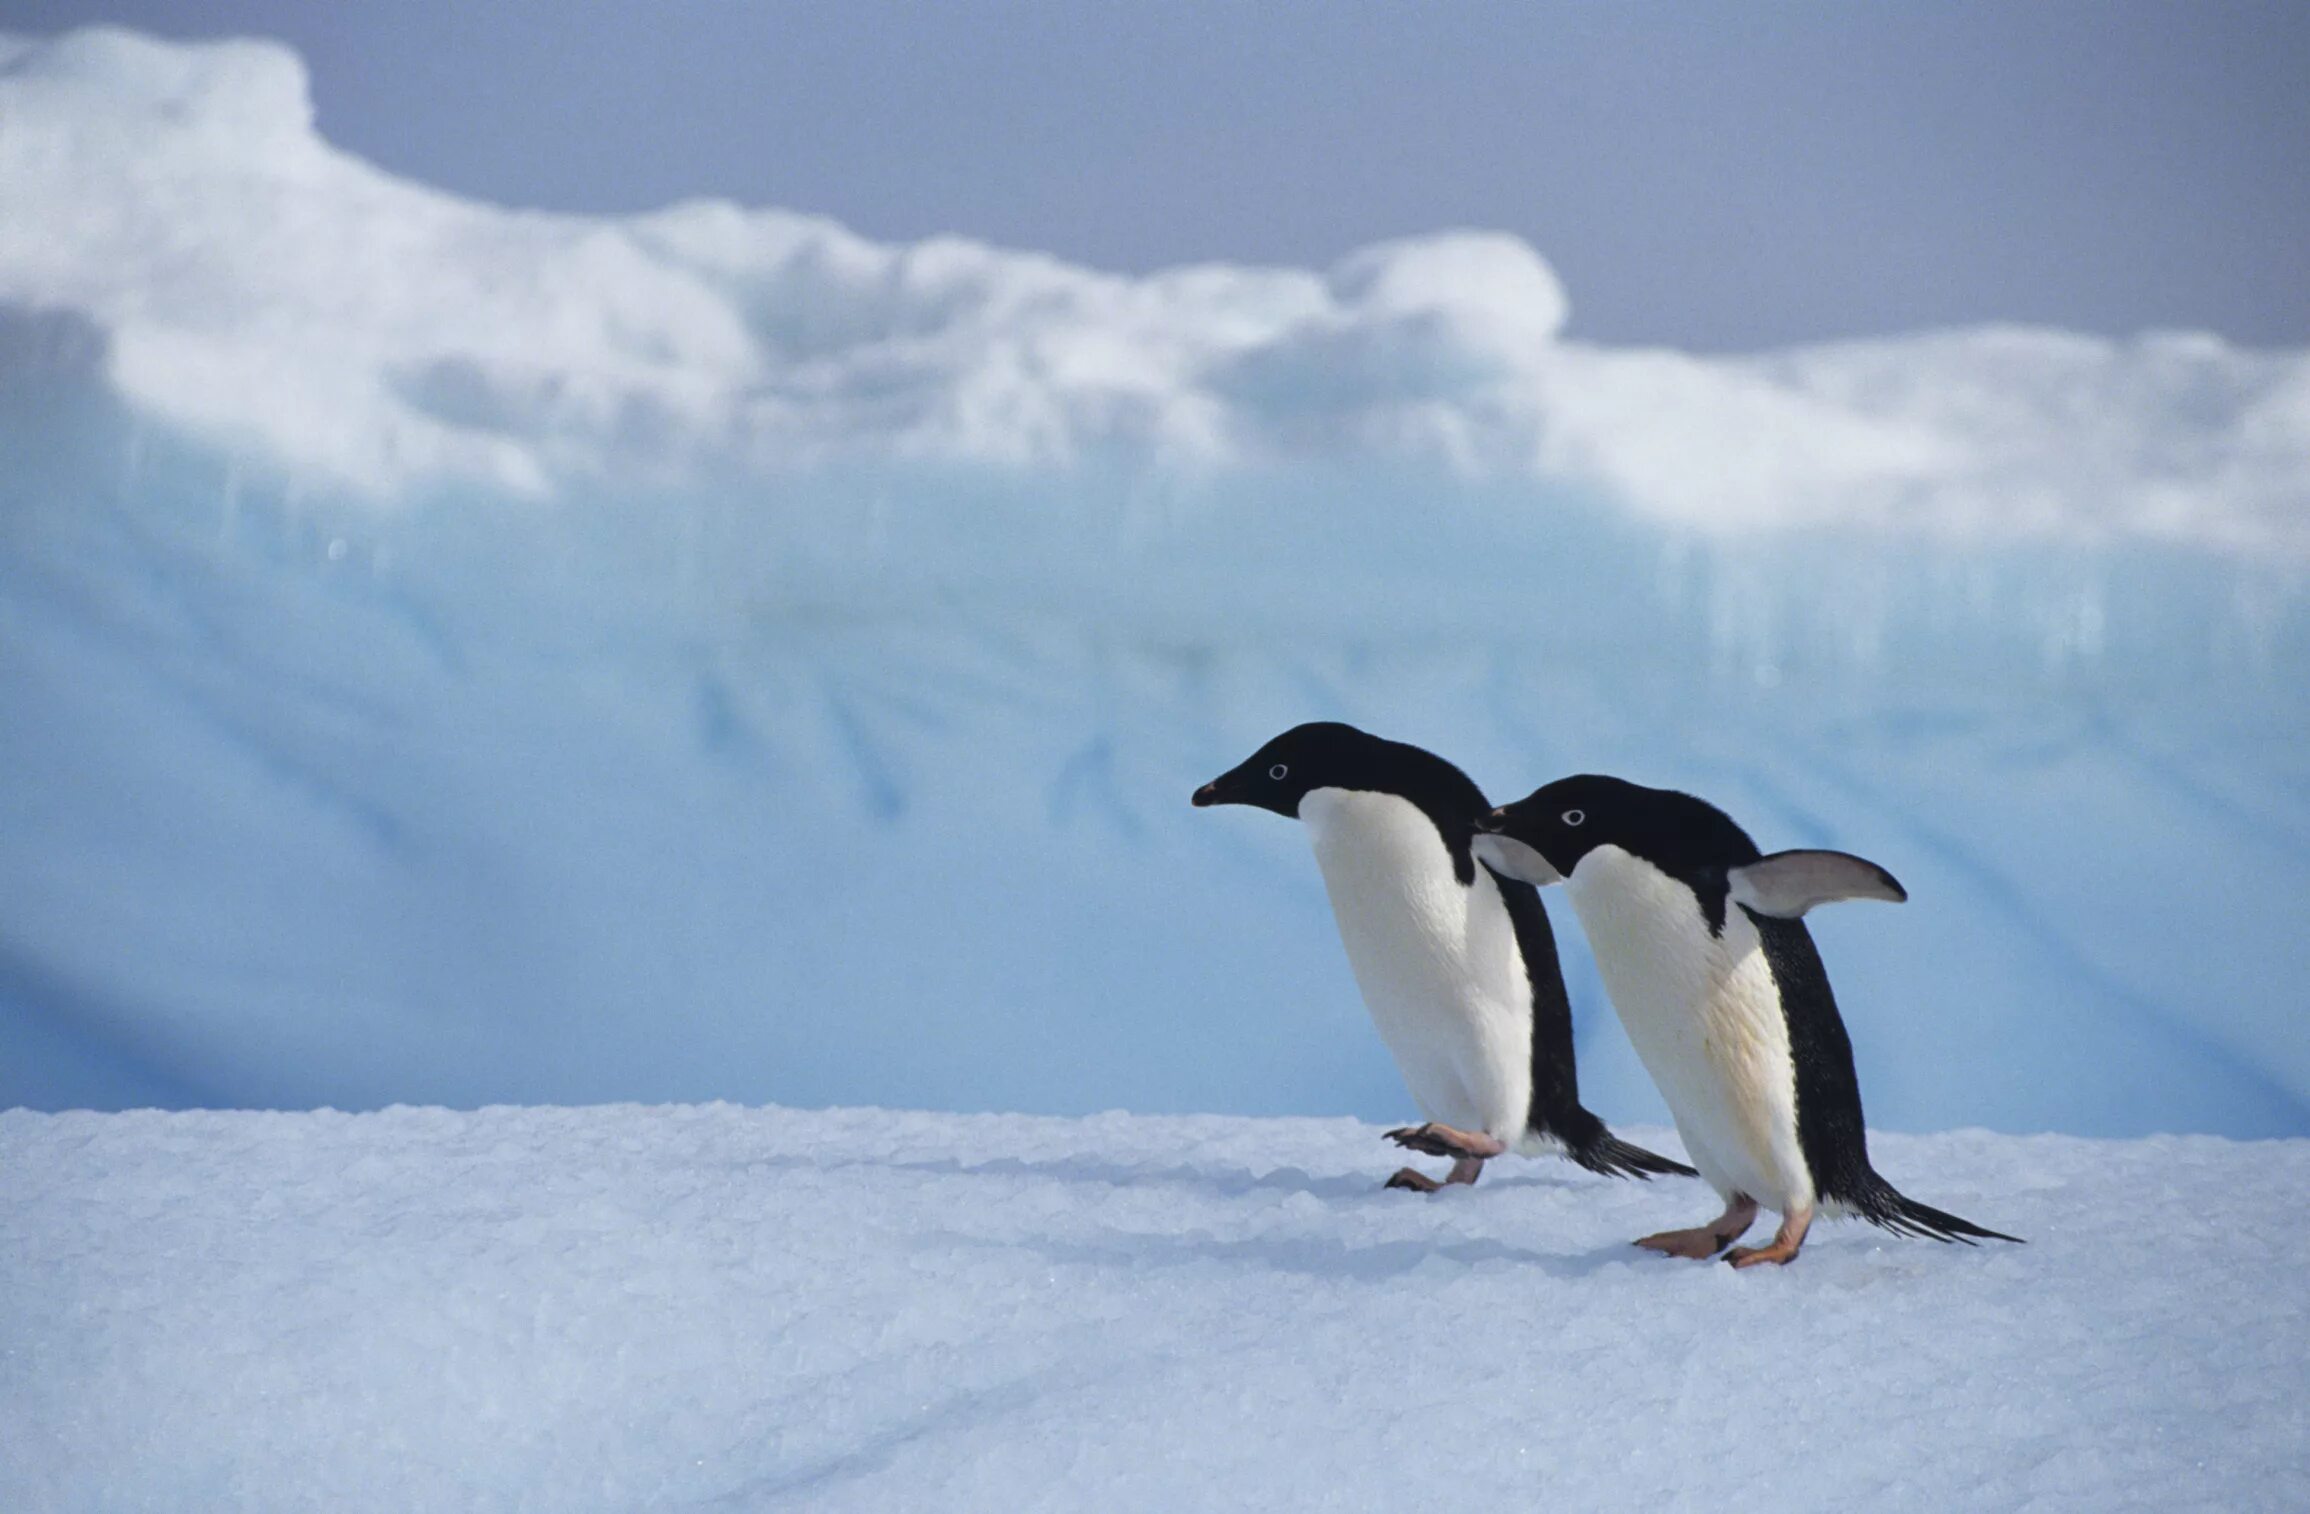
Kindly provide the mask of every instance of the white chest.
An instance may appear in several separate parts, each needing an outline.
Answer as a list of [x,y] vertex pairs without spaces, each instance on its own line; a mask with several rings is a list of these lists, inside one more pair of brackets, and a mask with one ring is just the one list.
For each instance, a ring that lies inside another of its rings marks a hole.
[[1472,884],[1461,884],[1436,826],[1412,802],[1392,795],[1322,788],[1307,795],[1300,806],[1354,976],[1374,1023],[1425,1117],[1517,1142],[1523,1134],[1530,1101],[1530,998],[1524,963],[1495,881],[1479,867]]
[[1618,848],[1592,850],[1574,869],[1567,886],[1609,995],[1634,1047],[1668,1104],[1696,1166],[1719,1189],[1743,1192],[1776,1209],[1811,1202],[1812,1190],[1797,1138],[1794,1071],[1785,1016],[1753,922],[1740,908],[1729,907],[1722,936],[1711,931],[1692,889]]

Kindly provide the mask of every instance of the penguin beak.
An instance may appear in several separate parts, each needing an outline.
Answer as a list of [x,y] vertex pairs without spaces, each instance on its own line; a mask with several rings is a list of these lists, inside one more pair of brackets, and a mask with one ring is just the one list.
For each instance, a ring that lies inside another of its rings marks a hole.
[[1476,831],[1487,834],[1498,834],[1506,828],[1507,816],[1504,808],[1496,808],[1488,814],[1480,817],[1474,822]]
[[1219,784],[1215,781],[1204,785],[1194,791],[1191,802],[1194,807],[1208,807],[1219,802]]

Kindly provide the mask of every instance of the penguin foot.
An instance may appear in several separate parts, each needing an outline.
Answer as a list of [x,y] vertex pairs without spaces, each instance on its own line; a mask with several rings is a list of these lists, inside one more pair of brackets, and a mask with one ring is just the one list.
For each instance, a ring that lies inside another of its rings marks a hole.
[[1721,1251],[1737,1237],[1724,1234],[1707,1226],[1658,1233],[1640,1238],[1633,1243],[1637,1246],[1673,1256],[1697,1260],[1706,1260]]
[[1439,1181],[1409,1167],[1399,1169],[1383,1186],[1388,1189],[1402,1188],[1431,1194],[1448,1185],[1471,1185],[1477,1181],[1483,1166],[1483,1159],[1463,1157],[1455,1161],[1447,1176]]
[[1637,1240],[1634,1244],[1669,1255],[1701,1260],[1713,1257],[1739,1238],[1753,1222],[1757,1209],[1756,1201],[1743,1194],[1736,1194],[1729,1198],[1723,1214],[1704,1226],[1660,1233]]
[[1464,1132],[1432,1121],[1416,1127],[1400,1128],[1387,1132],[1387,1138],[1399,1145],[1425,1154],[1479,1162],[1502,1154],[1506,1149],[1505,1143],[1487,1134]]
[[1763,1247],[1736,1247],[1725,1256],[1725,1262],[1737,1269],[1766,1264],[1785,1265],[1797,1257],[1813,1216],[1809,1210],[1784,1216],[1782,1224],[1771,1243]]

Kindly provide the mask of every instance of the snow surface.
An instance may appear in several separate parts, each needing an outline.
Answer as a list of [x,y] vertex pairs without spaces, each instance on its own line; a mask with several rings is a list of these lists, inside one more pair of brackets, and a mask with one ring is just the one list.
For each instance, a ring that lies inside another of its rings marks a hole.
[[968,1116],[715,1107],[0,1117],[0,1506],[14,1510],[977,1509],[1841,1508],[2289,1509],[2310,1481],[2310,1292],[2303,1290],[2297,1224],[2310,1191],[2310,1142],[1880,1136],[1878,1162],[1905,1190],[2030,1240],[1967,1250],[1828,1223],[1790,1269],[1745,1272],[1633,1253],[1632,1236],[1714,1212],[1696,1182],[1608,1182],[1554,1161],[1502,1161],[1478,1187],[1434,1199],[1378,1190],[1394,1149],[1351,1120]]
[[[2242,352],[2206,336],[1959,331],[1721,360],[1566,340],[1567,294],[1531,248],[1467,233],[1370,248],[1325,271],[1206,267],[1129,280],[951,239],[889,248],[793,213],[698,204],[625,220],[549,216],[458,200],[378,172],[320,139],[295,57],[263,42],[179,46],[103,29],[0,47],[0,1105],[346,1105],[695,1099],[1081,1112],[1412,1113],[1354,993],[1302,837],[1270,816],[1191,812],[1187,793],[1287,724],[1336,717],[1443,751],[1503,799],[1579,769],[1690,788],[1724,804],[1769,846],[1839,846],[1890,866],[1913,903],[1819,917],[1875,1122],[1893,1127],[2310,1135],[2310,931],[2310,355]],[[1615,1120],[1664,1119],[1562,911],[1589,1103]]]

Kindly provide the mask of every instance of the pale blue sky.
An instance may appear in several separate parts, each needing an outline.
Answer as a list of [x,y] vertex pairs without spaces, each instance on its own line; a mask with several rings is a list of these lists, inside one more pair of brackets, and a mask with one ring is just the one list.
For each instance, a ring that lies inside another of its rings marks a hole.
[[0,25],[39,33],[103,19],[179,36],[259,32],[292,41],[310,60],[323,127],[336,142],[417,179],[508,203],[620,211],[702,194],[828,213],[879,239],[952,231],[1127,271],[1203,259],[1320,264],[1374,239],[1459,225],[1507,228],[1532,240],[1565,276],[1577,335],[1717,350],[2007,318],[2113,333],[2196,325],[2257,346],[2310,344],[2310,3],[2141,4],[2126,0],[1847,5],[1263,3],[1038,4],[940,0],[812,6],[709,0],[404,0],[372,5],[285,0],[0,1]]

